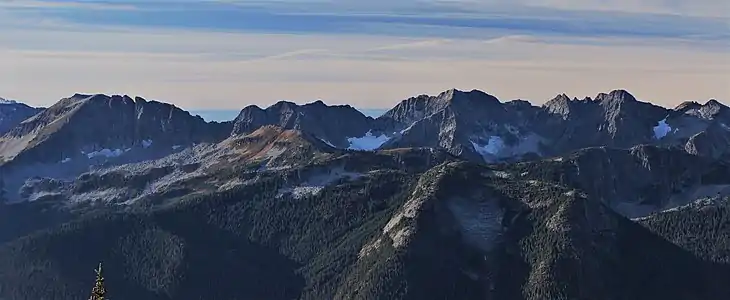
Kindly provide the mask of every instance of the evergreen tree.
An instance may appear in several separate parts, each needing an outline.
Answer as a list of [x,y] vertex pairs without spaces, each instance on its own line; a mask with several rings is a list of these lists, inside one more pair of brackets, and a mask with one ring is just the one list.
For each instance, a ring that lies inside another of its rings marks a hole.
[[104,278],[102,274],[102,264],[100,263],[98,267],[99,268],[95,270],[96,274],[96,281],[94,286],[92,289],[92,294],[89,299],[90,300],[104,300],[105,298],[106,290],[104,286]]

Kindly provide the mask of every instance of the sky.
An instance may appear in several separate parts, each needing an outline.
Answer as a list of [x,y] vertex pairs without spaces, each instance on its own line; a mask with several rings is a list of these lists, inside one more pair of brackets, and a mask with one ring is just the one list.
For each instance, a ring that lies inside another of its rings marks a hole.
[[320,99],[329,104],[348,104],[365,109],[389,108],[403,99],[422,94],[437,94],[450,88],[483,90],[505,101],[524,98],[538,105],[562,93],[581,98],[616,89],[626,89],[641,100],[672,107],[686,100],[706,101],[711,98],[730,104],[730,0],[365,0],[134,0],[0,0],[0,97],[22,101],[35,106],[46,106],[75,93],[124,94],[172,103],[190,110],[207,111],[237,110],[251,104],[267,106],[281,99],[302,103]]

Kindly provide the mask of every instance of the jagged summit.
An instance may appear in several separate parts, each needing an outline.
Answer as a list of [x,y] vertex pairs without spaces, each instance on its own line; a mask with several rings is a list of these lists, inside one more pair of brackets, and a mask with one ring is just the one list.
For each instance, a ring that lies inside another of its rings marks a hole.
[[705,105],[712,106],[716,106],[728,108],[729,107],[719,102],[719,101],[715,99],[711,99],[707,101]]
[[570,107],[578,105],[586,105],[598,103],[606,105],[611,104],[619,104],[625,102],[638,102],[638,100],[628,91],[621,89],[611,90],[609,93],[598,93],[595,98],[587,97],[580,99],[576,97],[571,98],[567,94],[563,93],[559,94],[542,105],[552,112],[563,113]]
[[622,89],[613,90],[607,94],[605,93],[599,93],[595,98],[596,101],[620,101],[622,102],[626,101],[633,102],[638,101],[631,93],[626,90]]
[[566,118],[570,115],[573,110],[575,110],[594,102],[591,98],[587,97],[582,100],[577,99],[575,97],[571,99],[567,94],[561,93],[556,96],[542,105],[542,108],[546,109],[548,113],[560,115]]

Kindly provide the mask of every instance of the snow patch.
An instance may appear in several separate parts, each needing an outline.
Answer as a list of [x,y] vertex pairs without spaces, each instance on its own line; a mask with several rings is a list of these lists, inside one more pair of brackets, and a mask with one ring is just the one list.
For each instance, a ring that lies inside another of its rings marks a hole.
[[505,146],[504,142],[501,137],[497,136],[490,136],[487,144],[483,145],[478,144],[472,141],[471,142],[475,150],[478,153],[483,156],[493,156],[498,154]]
[[347,138],[350,145],[347,149],[351,150],[372,151],[377,149],[387,142],[390,138],[384,134],[379,135],[381,136],[376,136],[372,134],[372,131],[368,131],[365,136],[357,138]]
[[125,151],[121,149],[105,149],[107,148],[97,151],[91,152],[85,155],[90,159],[97,157],[105,157],[109,158],[118,157],[122,155]]
[[149,140],[143,140],[142,142],[142,146],[145,148],[149,148],[151,145],[152,147],[153,141],[148,139]]
[[71,161],[71,158],[65,158],[60,162],[63,163],[67,163]]
[[730,131],[730,126],[727,125],[723,123],[720,123],[721,127],[722,127],[727,130]]
[[291,186],[280,189],[277,195],[277,199],[285,195],[289,194],[295,199],[300,199],[309,196],[313,196],[318,194],[326,187],[330,184],[341,179],[353,180],[362,176],[363,174],[347,172],[341,169],[335,169],[327,173],[319,174],[311,176],[302,183],[295,186]]
[[672,129],[667,122],[667,118],[665,116],[665,118],[659,121],[657,125],[653,127],[654,135],[655,139],[661,139],[671,132],[672,132]]
[[172,145],[172,150],[176,150],[182,147],[182,145],[174,145],[173,147]]

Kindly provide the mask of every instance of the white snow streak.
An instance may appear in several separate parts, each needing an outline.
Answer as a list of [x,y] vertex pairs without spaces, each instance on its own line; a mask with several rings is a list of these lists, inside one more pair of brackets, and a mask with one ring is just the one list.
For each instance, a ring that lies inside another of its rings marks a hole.
[[326,144],[331,147],[336,148],[332,143],[327,140],[323,139],[319,139]]
[[418,123],[419,122],[415,122],[411,124],[411,125],[404,129],[400,131],[400,134],[402,134],[406,132],[407,131],[411,130],[414,126],[414,125]]

